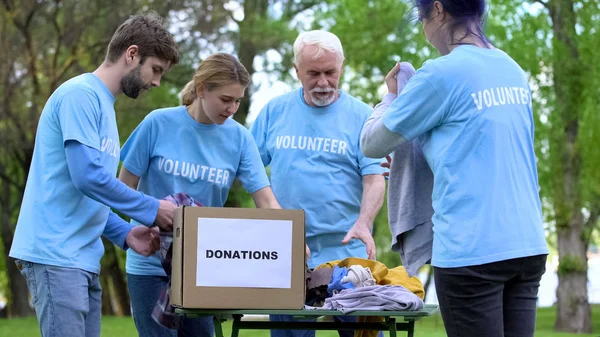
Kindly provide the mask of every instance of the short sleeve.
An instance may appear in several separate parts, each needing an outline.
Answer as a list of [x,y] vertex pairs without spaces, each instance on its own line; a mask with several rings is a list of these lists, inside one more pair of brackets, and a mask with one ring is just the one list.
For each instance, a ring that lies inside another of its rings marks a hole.
[[268,114],[269,104],[267,104],[259,113],[256,119],[250,129],[250,131],[254,139],[255,147],[256,145],[259,155],[259,156],[262,161],[263,166],[267,166],[270,164],[271,160],[270,154],[268,153],[267,142],[268,120]]
[[251,135],[247,130],[243,130],[243,149],[237,174],[237,176],[240,180],[246,191],[251,194],[261,189],[270,185],[259,151],[254,140]]
[[132,133],[123,146],[121,150],[121,159],[125,168],[133,174],[139,177],[143,176],[147,172],[153,149],[153,129],[151,115],[148,115],[136,128]]
[[80,89],[67,92],[56,106],[56,114],[60,124],[63,140],[63,144],[70,140],[74,140],[89,147],[100,150],[100,137],[99,133],[101,112],[99,100],[95,94],[86,90]]
[[364,156],[362,151],[360,149],[357,149],[358,157],[359,168],[361,176],[369,175],[374,174],[381,174],[385,172],[384,168],[379,165],[383,162],[383,158],[369,158]]

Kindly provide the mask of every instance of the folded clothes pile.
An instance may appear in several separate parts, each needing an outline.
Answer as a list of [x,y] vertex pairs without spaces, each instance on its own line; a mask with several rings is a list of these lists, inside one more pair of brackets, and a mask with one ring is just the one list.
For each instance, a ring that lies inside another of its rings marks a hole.
[[319,266],[313,270],[309,270],[306,275],[306,307],[312,309],[333,309],[342,311],[346,313],[359,310],[420,310],[423,306],[424,291],[422,284],[417,277],[409,277],[404,268],[400,266],[389,270],[382,262],[358,258],[348,258],[343,260],[329,262]]

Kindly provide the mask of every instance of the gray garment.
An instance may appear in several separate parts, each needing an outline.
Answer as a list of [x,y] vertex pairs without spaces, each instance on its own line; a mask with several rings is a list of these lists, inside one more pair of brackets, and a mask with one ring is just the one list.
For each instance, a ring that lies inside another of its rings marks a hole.
[[433,225],[431,220],[434,212],[432,206],[433,174],[426,161],[417,140],[401,144],[393,153],[388,188],[388,217],[392,239],[392,250],[398,252],[409,277],[416,275],[418,269],[431,260],[433,239]]
[[[370,149],[384,149],[388,152],[390,144],[394,144],[391,155],[392,159],[388,187],[388,215],[392,239],[392,250],[400,253],[403,265],[410,277],[414,276],[420,267],[431,260],[433,237],[433,225],[431,221],[434,212],[432,206],[433,174],[423,154],[418,138],[411,141],[405,141],[398,144],[398,139],[403,139],[401,135],[393,132],[386,128],[382,121],[382,116],[397,96],[393,94],[387,94],[381,103],[376,106],[373,113],[366,122],[361,135],[361,144],[368,144]],[[414,68],[409,63],[403,62],[397,78],[398,84],[399,94],[414,73]],[[396,138],[395,142],[389,139],[392,135]]]
[[402,286],[396,285],[376,285],[349,289],[345,289],[329,298],[326,299],[323,309],[338,310],[347,313],[360,310],[381,311],[416,311],[422,309],[424,304],[420,298]]

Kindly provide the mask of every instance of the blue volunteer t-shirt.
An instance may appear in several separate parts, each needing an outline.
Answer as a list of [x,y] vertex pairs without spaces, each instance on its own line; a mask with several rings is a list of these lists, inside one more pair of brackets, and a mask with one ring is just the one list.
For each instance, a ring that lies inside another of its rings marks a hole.
[[270,101],[262,110],[251,128],[265,166],[270,165],[272,188],[281,206],[286,209],[304,209],[306,218],[306,235],[311,254],[308,264],[309,268],[313,268],[324,262],[351,257],[367,257],[365,244],[356,239],[343,246],[341,241],[354,224],[360,212],[363,187],[362,176],[372,174],[380,174],[384,171],[380,166],[381,160],[365,158],[359,148],[360,131],[373,109],[364,103],[341,91],[338,100],[326,107],[311,107],[304,102],[302,87]]
[[434,233],[432,265],[447,268],[482,264],[516,258],[548,253],[543,227],[534,146],[534,124],[531,103],[531,96],[526,75],[514,60],[501,50],[493,50],[464,45],[456,48],[448,55],[426,62],[410,81],[382,118],[385,126],[408,140],[418,138],[430,167],[434,174],[433,205],[435,213],[433,217]]
[[110,175],[116,176],[119,160],[119,150],[120,144],[114,109],[115,98],[104,84],[93,74],[87,73],[68,80],[57,89],[48,100],[42,112],[38,125],[32,162],[10,253],[11,257],[37,263],[80,269],[95,273],[100,272],[100,260],[104,252],[103,244],[100,238],[105,228],[110,208],[84,195],[73,185],[67,164],[65,152],[65,142],[73,140],[97,150],[101,152],[100,163]]
[[[138,186],[139,191],[160,199],[172,194],[182,192],[187,194],[207,207],[222,207],[226,201],[232,184],[236,177],[240,180],[244,188],[251,194],[270,185],[255,143],[249,131],[242,125],[232,119],[228,119],[223,125],[198,123],[189,115],[185,106],[157,109],[147,115],[125,143],[121,151],[121,158],[126,169],[140,178]],[[126,269],[127,273],[138,275],[149,275],[166,276],[161,264],[158,253],[150,257],[142,256],[129,249],[127,253]]]

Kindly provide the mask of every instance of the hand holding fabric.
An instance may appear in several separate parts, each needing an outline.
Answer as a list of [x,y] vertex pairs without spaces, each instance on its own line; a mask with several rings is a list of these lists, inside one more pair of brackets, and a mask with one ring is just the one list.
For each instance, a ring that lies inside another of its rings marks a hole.
[[172,202],[164,200],[159,200],[159,206],[155,222],[159,227],[167,231],[171,231],[173,226],[173,215],[174,211],[178,206]]
[[126,238],[126,242],[130,249],[132,249],[137,253],[144,256],[150,256],[154,254],[160,247],[160,237],[155,228],[149,228],[145,226],[136,226],[131,229]]
[[387,155],[385,158],[387,162],[382,162],[380,165],[380,166],[388,169],[389,170],[381,174],[385,177],[389,177],[389,171],[391,168],[392,159],[390,155]]
[[385,78],[385,82],[388,88],[388,92],[395,95],[400,94],[400,93],[406,85],[410,79],[416,72],[414,68],[411,63],[405,62],[399,62],[392,68]]

